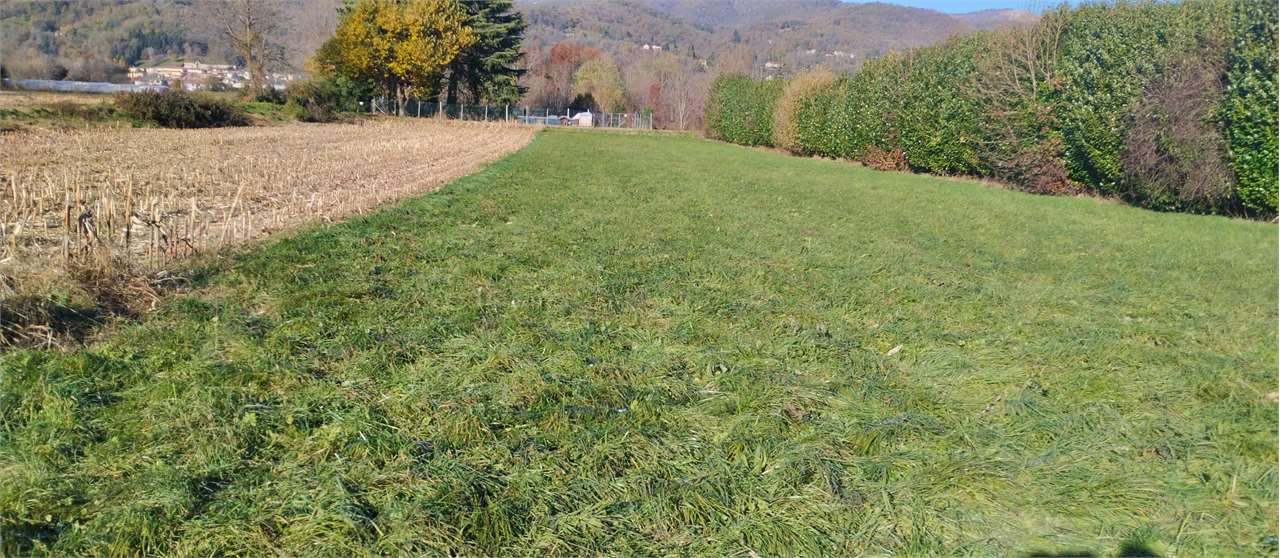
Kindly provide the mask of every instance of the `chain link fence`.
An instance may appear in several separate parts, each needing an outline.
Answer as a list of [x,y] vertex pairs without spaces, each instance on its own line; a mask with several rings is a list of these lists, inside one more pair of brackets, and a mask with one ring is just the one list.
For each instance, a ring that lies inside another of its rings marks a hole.
[[[408,98],[404,107],[404,116],[430,118],[440,115],[457,120],[503,122],[532,125],[636,129],[653,130],[652,112],[616,113],[581,111],[567,108],[561,109],[523,107],[511,105],[483,105],[449,104]],[[362,105],[362,110],[372,113],[397,115],[396,103],[391,99],[375,98]]]

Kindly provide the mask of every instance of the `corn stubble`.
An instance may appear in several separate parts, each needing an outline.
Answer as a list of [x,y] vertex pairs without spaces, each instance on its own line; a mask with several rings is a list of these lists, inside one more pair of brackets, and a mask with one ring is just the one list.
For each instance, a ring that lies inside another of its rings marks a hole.
[[533,131],[495,124],[385,120],[365,123],[195,130],[135,129],[95,129],[70,132],[45,130],[0,135],[0,239],[0,345],[39,337],[53,343],[50,313],[29,302],[45,286],[66,278],[106,307],[155,302],[156,294],[145,286],[178,259],[245,243],[297,225],[343,218],[393,200],[429,191],[527,144]]

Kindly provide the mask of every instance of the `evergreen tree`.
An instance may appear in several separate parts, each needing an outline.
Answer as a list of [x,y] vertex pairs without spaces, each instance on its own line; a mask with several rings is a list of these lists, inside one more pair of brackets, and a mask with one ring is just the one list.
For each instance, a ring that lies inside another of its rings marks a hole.
[[472,102],[484,101],[497,104],[518,102],[527,89],[519,85],[518,80],[525,70],[514,67],[521,57],[520,48],[526,24],[522,16],[515,8],[513,0],[461,0],[468,14],[467,25],[472,29],[478,40],[451,62],[448,69],[447,96],[446,102],[452,104],[457,102],[460,91],[468,93]]

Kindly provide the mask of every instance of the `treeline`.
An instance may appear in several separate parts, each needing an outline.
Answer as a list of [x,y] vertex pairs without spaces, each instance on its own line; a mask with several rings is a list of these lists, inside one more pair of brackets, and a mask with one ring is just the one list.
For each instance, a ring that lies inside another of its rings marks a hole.
[[247,63],[225,34],[238,26],[226,24],[232,14],[250,9],[273,16],[272,30],[261,39],[278,47],[281,54],[271,61],[270,71],[304,69],[306,59],[332,31],[336,20],[335,8],[342,0],[46,0],[42,1],[0,1],[0,69],[14,78],[125,82],[129,66],[178,60],[241,64]]
[[706,128],[711,135],[738,144],[780,146],[799,154],[855,159],[879,168],[996,178],[1028,191],[1052,194],[1088,193],[1120,198],[1137,205],[1163,210],[1273,217],[1277,202],[1277,4],[1247,0],[1198,0],[1181,3],[1099,4],[1049,11],[1034,25],[965,35],[934,46],[886,56],[845,77],[814,71],[780,83],[724,74],[713,85],[706,109]]
[[203,56],[209,51],[207,43],[188,39],[183,22],[183,6],[171,0],[148,2],[61,0],[36,2],[0,2],[0,64],[9,75],[20,78],[97,81],[124,81],[129,65],[151,58]]
[[521,79],[528,90],[520,104],[534,107],[648,114],[658,128],[685,130],[699,127],[712,74],[706,67],[691,58],[667,52],[646,51],[636,48],[623,48],[618,58],[592,46],[566,41],[556,43],[544,52],[535,51],[526,56],[528,70]]

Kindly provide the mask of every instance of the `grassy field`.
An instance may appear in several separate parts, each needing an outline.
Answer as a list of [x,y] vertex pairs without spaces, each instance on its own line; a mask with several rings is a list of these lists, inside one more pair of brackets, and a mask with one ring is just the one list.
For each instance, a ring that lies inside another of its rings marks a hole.
[[[67,130],[102,128],[122,128],[152,125],[132,118],[115,107],[115,94],[100,94],[15,90],[0,90],[0,134],[26,129]],[[253,125],[275,125],[295,120],[284,113],[283,104],[247,100],[238,92],[213,92],[203,91],[192,94],[197,97],[222,100],[244,111]]]
[[72,131],[38,130],[0,134],[0,152],[6,155],[0,170],[0,351],[8,344],[36,345],[64,341],[88,320],[62,318],[91,316],[105,304],[133,307],[150,303],[145,280],[139,293],[136,280],[168,270],[175,260],[243,244],[286,229],[320,221],[331,222],[411,195],[420,195],[525,146],[535,134],[532,128],[428,119],[370,119],[351,124],[311,124],[203,129],[99,128]]
[[1038,197],[961,181],[869,171],[842,163],[800,159],[679,136],[548,131],[523,150],[437,192],[344,223],[312,228],[190,272],[196,288],[141,323],[119,326],[90,347],[73,353],[15,352],[0,358],[0,534],[8,554],[356,555],[401,553],[703,555],[936,554],[1263,555],[1277,552],[1276,226],[1263,223],[1151,212],[1089,199]]

